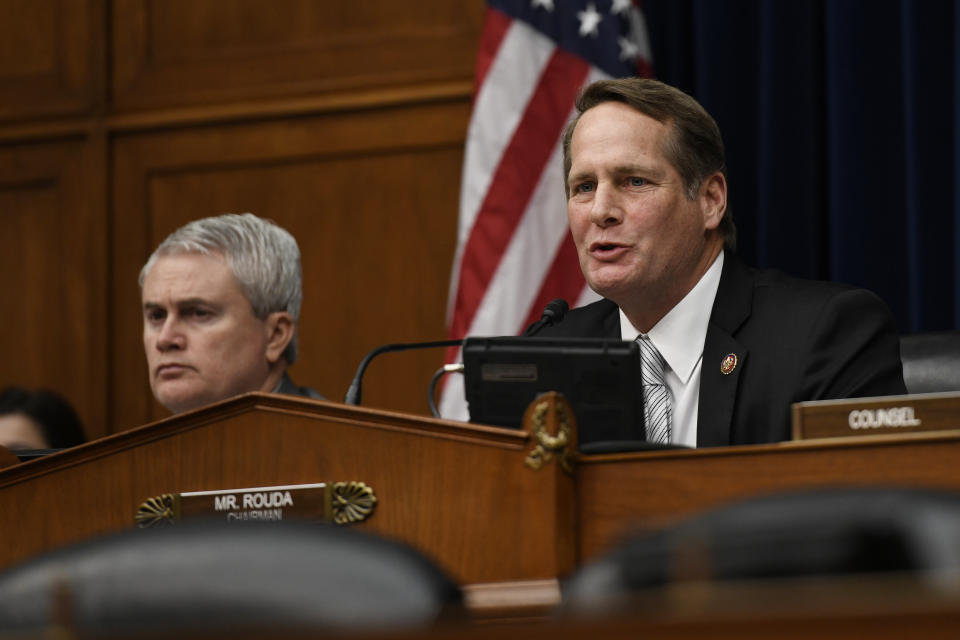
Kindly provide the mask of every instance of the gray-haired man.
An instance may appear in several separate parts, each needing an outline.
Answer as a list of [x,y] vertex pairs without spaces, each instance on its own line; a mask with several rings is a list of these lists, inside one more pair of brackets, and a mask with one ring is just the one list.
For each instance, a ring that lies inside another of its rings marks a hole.
[[315,390],[297,387],[286,374],[286,367],[294,362],[297,354],[296,327],[302,299],[300,253],[293,235],[273,223],[249,214],[230,214],[193,221],[169,235],[152,254],[140,273],[144,327],[143,337],[151,387],[156,400],[176,414],[250,391],[265,391],[322,398]]

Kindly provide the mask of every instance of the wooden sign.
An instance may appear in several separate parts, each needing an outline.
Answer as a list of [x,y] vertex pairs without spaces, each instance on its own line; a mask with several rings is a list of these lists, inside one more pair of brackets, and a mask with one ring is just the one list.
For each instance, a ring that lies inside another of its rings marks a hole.
[[377,500],[371,488],[361,482],[339,482],[330,484],[322,483],[164,494],[150,498],[139,506],[136,516],[137,526],[142,528],[189,519],[217,519],[229,522],[258,521],[280,521],[286,519],[302,519],[347,524],[363,521],[371,515]]
[[899,434],[926,431],[960,430],[960,392],[938,393],[802,402],[792,404],[792,432],[794,440],[805,440],[817,438],[855,437],[883,434]]

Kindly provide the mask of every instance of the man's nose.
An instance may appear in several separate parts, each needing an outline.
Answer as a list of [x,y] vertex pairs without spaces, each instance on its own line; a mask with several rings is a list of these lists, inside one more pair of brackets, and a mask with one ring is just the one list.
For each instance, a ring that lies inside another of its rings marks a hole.
[[157,335],[157,346],[158,350],[163,351],[182,349],[185,347],[185,337],[181,329],[179,322],[173,316],[168,316],[164,321]]
[[620,223],[623,218],[623,210],[614,190],[610,185],[604,184],[598,184],[594,196],[590,212],[590,219],[593,224],[605,228]]

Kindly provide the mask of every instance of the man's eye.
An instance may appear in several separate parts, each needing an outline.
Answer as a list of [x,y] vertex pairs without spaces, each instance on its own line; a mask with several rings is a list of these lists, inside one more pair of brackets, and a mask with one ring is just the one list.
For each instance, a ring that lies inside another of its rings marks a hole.
[[629,180],[630,186],[637,187],[643,186],[646,184],[646,180],[644,178],[636,177],[630,177]]
[[576,186],[575,190],[579,193],[589,193],[593,191],[593,184],[588,182],[584,182]]
[[147,312],[146,316],[147,320],[154,323],[159,322],[163,320],[165,316],[165,312],[158,310],[152,310]]

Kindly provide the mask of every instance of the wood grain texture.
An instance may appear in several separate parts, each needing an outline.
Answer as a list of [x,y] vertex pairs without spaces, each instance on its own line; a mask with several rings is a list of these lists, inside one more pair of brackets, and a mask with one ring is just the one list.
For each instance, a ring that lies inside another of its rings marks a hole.
[[374,489],[378,502],[372,517],[357,527],[408,542],[436,560],[461,583],[551,578],[572,568],[574,559],[558,555],[572,549],[573,522],[565,522],[558,539],[557,522],[572,515],[572,479],[554,464],[536,472],[523,465],[530,437],[526,432],[462,424],[280,396],[250,394],[191,413],[120,434],[52,456],[0,471],[0,529],[5,532],[0,554],[0,567],[64,543],[131,527],[137,508],[146,499],[163,493],[357,480]]
[[[927,640],[953,640],[960,631],[960,608],[955,590],[934,594],[919,580],[903,580],[898,594],[891,590],[880,598],[868,583],[821,589],[823,594],[833,599],[825,606],[811,587],[833,586],[816,581],[813,585],[754,585],[752,589],[738,593],[744,600],[736,602],[714,596],[715,587],[698,585],[696,593],[678,594],[672,589],[658,590],[639,602],[628,599],[621,608],[588,616],[555,613],[548,618],[515,619],[491,624],[481,618],[484,624],[450,624],[415,632],[394,632],[365,638],[389,638],[393,640],[478,640],[496,637],[530,640],[579,640],[583,638],[600,638],[614,640],[635,640],[639,638],[655,638],[659,640],[799,640],[848,640],[866,638],[873,640],[900,640],[904,638],[923,638]],[[775,596],[783,604],[772,611],[767,607]],[[287,639],[317,637],[307,634],[283,634]],[[230,638],[254,638],[258,636],[242,633],[231,633]],[[875,596],[872,602],[864,602],[863,592]],[[821,606],[808,605],[812,595]],[[732,604],[729,609],[720,609],[716,604]],[[341,637],[346,639],[357,636],[345,633]]]
[[577,468],[578,523],[580,527],[578,556],[583,562],[608,549],[634,530],[663,524],[733,500],[788,490],[856,486],[899,486],[960,489],[960,471],[956,464],[960,449],[960,435],[956,432],[871,437],[847,441],[824,440],[799,443],[584,457]]
[[[485,8],[479,0],[397,3],[381,0],[338,6],[306,0],[181,0],[67,1],[0,0],[0,156],[0,197],[3,201],[3,276],[15,295],[31,291],[24,306],[8,295],[15,330],[1,380],[64,390],[96,437],[168,415],[149,396],[142,353],[137,272],[154,245],[169,231],[190,219],[230,211],[255,211],[291,228],[301,241],[306,274],[301,361],[292,374],[338,400],[364,352],[384,342],[443,338],[447,288],[454,249],[461,159],[473,84],[473,65]],[[443,357],[438,351],[392,356],[374,363],[364,399],[376,406],[426,413],[426,384]],[[78,168],[69,152],[24,184],[24,174],[51,146],[83,145],[82,177],[76,190],[65,191],[62,176],[75,177]],[[64,225],[64,236],[85,241],[70,251],[61,251],[55,234],[23,233],[15,219],[36,225]],[[87,284],[55,287],[50,275],[58,269]],[[22,252],[45,257],[43,265],[10,266]],[[73,360],[87,360],[90,372],[79,373]],[[77,208],[69,221],[58,218]]]
[[101,161],[101,147],[91,140],[74,139],[54,142],[0,146],[0,269],[5,293],[0,299],[0,317],[4,317],[3,359],[0,365],[0,388],[7,385],[49,388],[62,394],[75,406],[90,438],[107,434],[107,386],[106,217],[103,211],[103,187],[94,168]]
[[0,446],[0,468],[8,467],[19,464],[19,458],[10,450],[3,446]]
[[483,3],[469,1],[425,0],[410,4],[381,0],[353,3],[329,3],[310,0],[276,0],[267,4],[254,0],[131,0],[112,4],[111,22],[114,46],[112,100],[118,110],[153,108],[160,106],[216,103],[244,99],[351,91],[377,86],[416,85],[471,77],[483,15]]
[[48,2],[35,2],[31,0],[1,0],[0,5],[0,121],[14,121],[91,113],[98,104],[104,71],[103,59],[105,48],[102,0],[52,0]]
[[[135,509],[146,498],[169,492],[359,480],[373,488],[379,500],[374,515],[358,527],[406,542],[421,550],[467,587],[467,603],[478,620],[495,621],[542,618],[558,600],[553,578],[564,576],[633,525],[675,519],[732,499],[791,489],[857,485],[888,485],[959,488],[960,478],[953,463],[960,447],[959,434],[925,434],[860,440],[855,443],[826,442],[582,457],[575,477],[562,472],[556,463],[534,472],[522,463],[533,443],[529,432],[471,425],[282,396],[250,394],[103,439],[56,455],[0,470],[0,527],[6,534],[0,550],[0,568],[61,544],[132,526]],[[897,627],[906,619],[926,630],[930,622],[955,625],[958,601],[956,585],[916,581],[913,577],[895,575],[854,582],[840,580],[681,585],[645,593],[606,619],[611,637],[643,629],[674,633],[683,628],[709,638],[721,627],[738,637],[753,623],[802,620],[863,621],[882,616]],[[563,629],[542,624],[528,631],[561,633],[577,626],[569,618]],[[580,557],[570,556],[579,539]],[[598,620],[580,619],[594,629]]]
[[[300,320],[300,358],[290,371],[298,383],[315,387],[330,399],[341,400],[362,356],[377,344],[442,339],[447,291],[455,239],[460,166],[469,106],[464,100],[443,100],[431,103],[330,113],[315,117],[205,127],[121,136],[115,141],[113,190],[115,243],[113,258],[114,371],[121,372],[112,382],[116,428],[128,428],[169,415],[150,396],[143,355],[138,273],[151,251],[169,232],[192,219],[221,213],[250,211],[276,221],[296,236],[303,256],[304,302]],[[433,371],[442,363],[443,353],[437,350],[386,356],[374,363],[364,384],[366,405],[427,414],[426,387]]]

